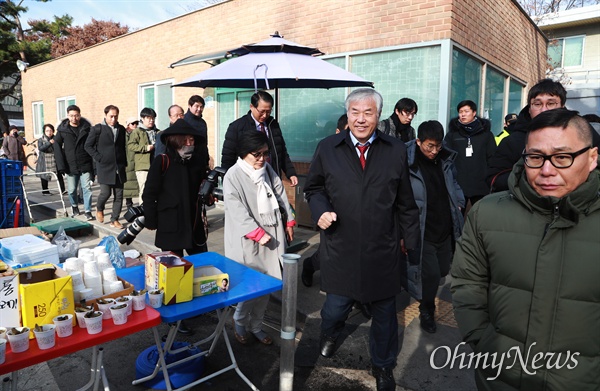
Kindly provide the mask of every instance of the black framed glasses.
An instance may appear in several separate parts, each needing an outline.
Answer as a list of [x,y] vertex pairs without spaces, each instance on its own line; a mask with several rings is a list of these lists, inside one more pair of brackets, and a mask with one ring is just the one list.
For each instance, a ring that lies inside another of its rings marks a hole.
[[258,152],[253,152],[249,153],[256,159],[260,159],[262,157],[266,159],[269,155],[269,151],[267,150],[268,151]]
[[556,168],[562,169],[571,167],[574,162],[575,158],[580,155],[589,150],[592,146],[589,146],[575,152],[563,152],[550,155],[546,155],[533,153],[523,153],[522,156],[527,167],[536,169],[540,168],[544,165],[547,160],[550,160],[551,164]]

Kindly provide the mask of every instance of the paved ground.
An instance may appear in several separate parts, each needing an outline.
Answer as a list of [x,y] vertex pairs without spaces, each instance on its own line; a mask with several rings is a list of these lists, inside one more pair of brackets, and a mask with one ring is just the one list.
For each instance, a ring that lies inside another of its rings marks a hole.
[[[341,345],[332,359],[325,359],[318,354],[320,316],[319,312],[325,296],[319,289],[319,274],[315,273],[315,286],[307,288],[298,282],[297,302],[298,308],[294,384],[294,390],[362,391],[375,389],[374,379],[369,374],[368,334],[370,323],[356,310],[351,313]],[[430,362],[431,352],[439,346],[448,346],[453,350],[460,342],[450,302],[449,283],[448,277],[440,290],[437,314],[438,332],[432,335],[421,331],[418,318],[418,305],[404,292],[398,296],[397,313],[402,347],[394,373],[398,384],[397,390],[449,390],[464,391],[475,390],[472,370],[447,369],[432,369]],[[280,294],[272,294],[265,321],[266,329],[274,339],[273,346],[264,346],[256,342],[244,347],[231,338],[233,349],[241,369],[260,390],[279,390],[279,354]],[[91,350],[85,350],[80,352],[31,367],[21,372],[18,390],[37,391],[74,390],[84,385],[88,379]],[[153,389],[143,386],[132,386],[131,381],[135,379],[135,360],[141,352],[152,345],[151,331],[144,331],[104,345],[106,370],[111,389],[116,391],[135,390],[144,391]],[[223,254],[223,212],[221,206],[209,209],[209,250]],[[191,389],[227,391],[250,389],[232,371]],[[192,337],[178,335],[177,341],[196,341],[207,335],[217,322],[214,313],[188,320],[195,333]],[[93,221],[93,235],[76,238],[82,241],[82,247],[95,247],[100,238],[106,235],[117,235],[119,231]],[[299,227],[296,231],[296,238],[307,241],[308,246],[297,253],[304,256],[312,254],[318,244],[317,232]],[[154,234],[145,229],[130,246],[122,246],[123,250],[135,248],[144,253],[154,250]],[[210,373],[229,363],[224,345],[219,346],[206,361],[206,372]],[[53,217],[61,203],[32,207],[35,221]],[[39,179],[28,176],[25,189],[39,190]],[[54,197],[44,197],[39,193],[30,193],[31,202],[49,202]],[[436,366],[443,366],[447,357],[439,349],[435,357]],[[166,335],[167,325],[160,325],[160,333]],[[94,202],[99,191],[98,186],[94,186]],[[232,336],[231,322],[227,322],[227,329]],[[69,210],[68,199],[64,198]]]

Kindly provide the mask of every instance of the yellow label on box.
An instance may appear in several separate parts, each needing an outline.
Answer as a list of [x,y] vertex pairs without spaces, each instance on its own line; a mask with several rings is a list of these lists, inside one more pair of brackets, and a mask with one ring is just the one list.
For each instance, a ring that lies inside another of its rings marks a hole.
[[216,293],[229,291],[230,282],[228,273],[224,273],[219,269],[213,266],[202,266],[194,269],[194,291],[193,293],[194,297],[203,296]]
[[[44,264],[18,269],[20,280],[19,290],[23,325],[33,330],[35,325],[52,324],[54,316],[69,314],[74,314],[74,301],[72,279],[70,275],[62,269],[58,268],[51,264]],[[44,274],[44,281],[40,281],[37,275]],[[49,278],[45,280],[51,267]],[[30,332],[30,339],[34,337],[32,332]],[[34,281],[29,284],[28,281]]]

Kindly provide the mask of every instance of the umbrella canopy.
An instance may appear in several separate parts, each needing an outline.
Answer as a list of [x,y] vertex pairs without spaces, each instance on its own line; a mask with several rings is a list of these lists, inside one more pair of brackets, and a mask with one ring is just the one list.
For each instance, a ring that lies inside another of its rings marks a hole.
[[373,83],[325,61],[308,55],[281,52],[273,53],[253,53],[231,59],[196,75],[175,84],[175,86],[196,87],[204,88],[210,87],[251,88],[267,89],[276,88],[324,88],[365,86],[372,87]]
[[238,56],[224,62],[174,85],[174,86],[195,87],[205,88],[210,87],[248,88],[260,89],[297,88],[316,88],[355,87],[362,86],[373,87],[373,83],[314,56],[322,53],[318,49],[300,45],[282,38],[276,33],[271,38],[256,44],[245,45],[237,49],[229,51],[229,55]]

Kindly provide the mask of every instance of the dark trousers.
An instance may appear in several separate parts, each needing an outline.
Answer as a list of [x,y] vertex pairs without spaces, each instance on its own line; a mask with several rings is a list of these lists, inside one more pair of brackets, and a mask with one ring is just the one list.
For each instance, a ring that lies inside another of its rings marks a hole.
[[439,243],[424,241],[423,247],[421,267],[422,291],[422,298],[420,308],[421,312],[427,311],[433,314],[435,310],[435,299],[439,285],[440,279],[448,274],[452,257],[452,240],[450,235],[447,239]]
[[[372,321],[370,331],[369,349],[373,366],[381,368],[395,368],[397,356],[399,352],[398,329],[398,324],[396,316],[396,301],[395,296],[379,301],[368,303],[372,316]],[[338,338],[345,324],[347,317],[351,310],[355,300],[348,297],[332,294],[327,294],[325,302],[321,311],[322,322],[321,331],[323,336],[334,339]]]
[[[59,184],[61,194],[65,189],[64,181],[62,175],[57,175],[57,179]],[[42,189],[44,190],[48,190],[49,181],[45,179],[41,178],[40,177]],[[48,192],[43,192],[46,193]]]
[[110,221],[112,222],[118,220],[121,212],[123,200],[123,183],[119,183],[115,185],[110,185],[100,184],[100,192],[98,196],[97,205],[97,210],[103,212],[105,208],[105,205],[112,192],[113,195],[113,203],[111,216]]
[[319,258],[320,244],[319,247],[310,257],[306,258],[303,264],[303,268],[313,272],[320,270],[320,260]]

